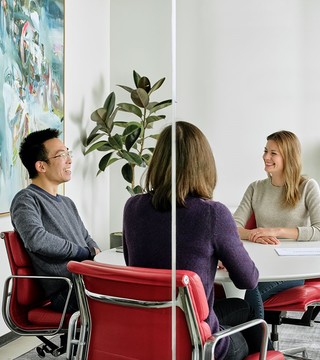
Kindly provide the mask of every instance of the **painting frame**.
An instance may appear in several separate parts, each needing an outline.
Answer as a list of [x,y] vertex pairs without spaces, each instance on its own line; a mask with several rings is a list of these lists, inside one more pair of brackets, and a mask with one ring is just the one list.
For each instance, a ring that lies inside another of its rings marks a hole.
[[65,0],[9,0],[1,2],[0,15],[0,216],[8,215],[11,202],[16,193],[29,184],[28,174],[21,162],[19,156],[19,150],[22,139],[31,132],[49,127],[59,129],[62,140],[64,136],[64,69],[65,53],[64,49],[65,37]]

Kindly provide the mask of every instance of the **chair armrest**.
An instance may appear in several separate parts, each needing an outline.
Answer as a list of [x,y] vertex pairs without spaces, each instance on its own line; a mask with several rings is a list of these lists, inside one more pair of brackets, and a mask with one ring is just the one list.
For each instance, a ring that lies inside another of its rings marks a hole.
[[266,359],[268,339],[268,327],[266,322],[262,319],[255,319],[235,326],[218,332],[214,334],[208,339],[204,345],[204,352],[205,360],[214,360],[214,352],[216,345],[221,339],[251,327],[261,324],[263,327],[263,336],[262,340],[259,360],[264,360]]
[[[20,335],[26,335],[27,332],[17,327],[12,320],[9,311],[11,298],[12,294],[12,290],[10,287],[14,279],[32,279],[37,280],[35,279],[57,280],[61,280],[66,282],[69,290],[67,296],[64,308],[61,314],[61,319],[58,328],[54,329],[49,335],[54,335],[58,333],[62,329],[65,319],[67,311],[67,308],[71,294],[73,286],[72,282],[69,278],[65,277],[55,276],[49,276],[27,275],[11,275],[5,280],[3,292],[3,297],[2,310],[3,318],[6,324],[11,330]],[[46,331],[45,334],[48,335],[48,331]],[[39,335],[41,332],[39,330]]]

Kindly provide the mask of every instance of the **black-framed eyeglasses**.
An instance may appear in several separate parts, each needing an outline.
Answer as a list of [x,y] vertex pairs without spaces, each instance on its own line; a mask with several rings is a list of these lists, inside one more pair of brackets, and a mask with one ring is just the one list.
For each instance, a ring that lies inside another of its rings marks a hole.
[[46,161],[51,159],[60,158],[64,159],[64,160],[68,158],[72,158],[72,151],[68,150],[69,151],[65,151],[58,154],[52,157],[47,158],[47,160]]

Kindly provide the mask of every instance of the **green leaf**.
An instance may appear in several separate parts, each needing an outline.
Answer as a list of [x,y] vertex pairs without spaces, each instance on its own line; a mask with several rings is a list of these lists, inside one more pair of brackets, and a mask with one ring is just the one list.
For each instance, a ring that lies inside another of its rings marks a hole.
[[148,94],[144,89],[140,88],[139,88],[131,92],[131,98],[134,104],[140,107],[145,108],[148,106],[149,102],[149,98]]
[[134,195],[138,194],[142,194],[143,192],[143,190],[141,186],[139,185],[135,186],[133,189],[133,193]]
[[159,138],[160,134],[151,134],[153,135],[149,135],[148,137],[156,140]]
[[107,166],[109,166],[115,162],[121,159],[119,158],[111,158],[108,162]]
[[159,110],[167,107],[171,105],[172,104],[172,100],[170,99],[168,100],[167,100],[160,102],[156,105],[150,109],[148,110],[150,110],[150,114]]
[[100,129],[98,125],[96,125],[91,131],[88,137],[87,138],[91,137],[92,136],[97,133]]
[[138,83],[138,84],[137,88],[139,89],[140,88],[146,91],[146,93],[150,93],[149,92],[151,88],[151,84],[148,78],[144,76],[142,77],[141,77]]
[[106,118],[109,118],[114,110],[115,106],[115,98],[116,100],[115,93],[113,92],[111,92],[108,96],[104,103],[104,106],[103,106],[106,110]]
[[102,133],[98,133],[96,132],[100,130],[100,127],[98,126],[96,126],[91,132],[87,138],[86,137],[84,145],[86,146],[86,147],[103,136],[105,135]]
[[125,128],[122,135],[125,137],[126,136],[134,132],[135,130],[140,129],[141,129],[141,124],[138,122],[132,122],[128,123],[128,121],[125,125]]
[[137,115],[141,120],[142,116],[142,113],[140,108],[135,105],[127,103],[119,103],[118,105],[118,109],[121,111],[128,112]]
[[153,85],[148,94],[149,94],[150,97],[150,94],[160,88],[165,80],[165,78],[163,78],[159,80]]
[[150,151],[151,155],[153,153],[155,148],[153,147],[149,147],[144,149]]
[[104,171],[108,165],[108,163],[113,153],[111,153],[113,152],[109,153],[103,156],[100,161],[98,165],[100,171]]
[[157,121],[165,119],[167,117],[164,115],[154,115],[152,116],[148,116],[146,119],[147,124],[150,124]]
[[105,169],[115,162],[121,159],[117,158],[107,158],[108,155],[112,155],[112,153],[109,153],[102,158],[99,163],[99,168],[101,165],[101,170],[100,168],[97,174],[97,175],[104,171],[105,171]]
[[106,152],[113,150],[114,150],[110,145],[108,141],[107,143],[103,145],[99,148],[96,150]]
[[114,112],[111,115],[111,116],[106,119],[105,123],[106,127],[108,130],[108,134],[110,135],[112,131],[114,124],[114,120],[116,115],[118,111],[118,108],[116,108]]
[[133,164],[137,165],[141,167],[144,167],[145,165],[145,163],[143,159],[140,155],[136,154],[137,153],[129,152],[124,150],[120,152],[119,151],[119,156],[120,156],[125,159],[125,160],[131,164]]
[[131,183],[133,179],[133,173],[132,168],[130,164],[126,163],[122,168],[121,170],[123,178],[128,182],[131,184]]
[[[139,137],[141,133],[141,127],[138,127],[127,135],[125,139],[125,146],[127,151],[129,151],[136,142]],[[126,131],[128,129],[127,127]]]
[[133,77],[136,88],[138,88],[138,84],[141,77],[134,69],[133,72]]
[[150,161],[152,156],[151,154],[143,154],[142,156],[144,160],[146,163],[147,164],[149,164]]
[[104,124],[104,120],[106,119],[107,112],[105,108],[97,108],[91,115],[91,120],[100,124]]
[[149,110],[153,108],[154,106],[158,105],[158,102],[149,102],[147,109]]
[[86,150],[84,154],[86,155],[95,150],[106,151],[112,150],[112,149],[109,145],[108,141],[107,141],[103,140],[105,141],[100,141],[93,144],[90,148]]
[[114,121],[114,125],[119,127],[124,128],[128,125],[128,122],[126,121]]
[[133,196],[135,195],[135,194],[133,190],[130,186],[127,186],[126,189],[132,197]]
[[123,85],[116,85],[122,88],[130,93],[134,90],[133,88]]
[[133,196],[139,194],[143,194],[144,191],[143,190],[141,186],[139,185],[138,185],[133,188],[133,189],[129,186],[126,187],[126,189],[132,197]]
[[95,121],[97,124],[96,126],[102,131],[107,134],[109,134],[109,131],[105,124],[106,116],[106,111],[104,108],[100,108],[96,110],[91,114],[91,120]]
[[118,134],[113,135],[115,136],[110,136],[109,139],[109,143],[112,148],[116,150],[121,150],[123,146],[123,142],[121,136]]

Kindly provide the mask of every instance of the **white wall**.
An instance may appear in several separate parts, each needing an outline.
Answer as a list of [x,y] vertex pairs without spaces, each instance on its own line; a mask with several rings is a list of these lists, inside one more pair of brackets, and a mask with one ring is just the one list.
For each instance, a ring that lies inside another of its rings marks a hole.
[[74,152],[72,181],[65,185],[66,195],[74,199],[82,217],[93,238],[97,241],[102,248],[108,247],[109,222],[108,224],[110,207],[109,192],[109,178],[107,172],[97,177],[97,159],[95,154],[83,155],[84,148],[81,141],[93,128],[94,124],[90,119],[91,113],[104,102],[105,95],[109,90],[110,73],[109,34],[110,22],[109,24],[110,6],[109,0],[92,0],[89,7],[86,0],[74,0],[66,2],[66,23],[65,76],[65,142]]
[[[96,177],[97,162],[94,155],[83,156],[81,141],[81,137],[92,129],[92,121],[89,120],[91,112],[100,105],[109,89],[109,25],[110,5],[109,0],[91,0],[89,7],[86,0],[67,0],[65,4],[65,144],[74,151],[72,180],[65,187],[65,194],[74,200],[82,218],[91,235],[104,250],[108,245],[110,200],[109,202],[109,179],[107,173]],[[3,242],[0,242],[1,270],[0,287],[2,290],[4,280],[10,273]],[[0,217],[0,230],[8,230],[12,228],[9,216]],[[0,336],[8,332],[8,329],[1,319],[0,324]]]
[[178,77],[177,82],[178,92],[178,117],[194,122],[204,130],[210,140],[216,158],[219,178],[215,198],[232,208],[237,206],[247,185],[254,180],[265,176],[261,158],[267,135],[275,131],[283,129],[294,131],[301,140],[303,152],[304,171],[320,181],[320,172],[318,158],[320,154],[320,126],[319,122],[320,108],[319,102],[320,94],[320,41],[320,24],[317,19],[320,15],[320,2],[315,0],[308,1],[298,0],[271,0],[267,1],[245,0],[240,1],[232,0],[221,1],[203,0],[200,3],[194,0],[178,1]]
[[[320,100],[320,24],[318,20],[320,13],[320,2],[316,0],[271,0],[267,1],[247,0],[177,0],[177,118],[195,123],[205,132],[213,148],[218,168],[218,182],[214,197],[232,209],[237,206],[248,184],[256,179],[265,177],[261,158],[267,135],[277,130],[286,129],[295,132],[302,141],[304,172],[320,181],[319,157],[320,153]],[[111,88],[116,83],[131,82],[131,71],[133,67],[145,73],[158,71],[159,76],[171,77],[171,63],[164,54],[170,55],[171,43],[169,30],[171,25],[171,5],[168,1],[146,0],[111,0]],[[112,203],[114,207],[111,216],[111,226],[122,227],[122,210],[126,198],[119,186],[122,180],[118,169],[112,168],[111,173]],[[124,8],[128,9],[127,15],[122,12]],[[131,29],[128,33],[124,28]]]

